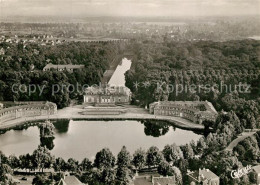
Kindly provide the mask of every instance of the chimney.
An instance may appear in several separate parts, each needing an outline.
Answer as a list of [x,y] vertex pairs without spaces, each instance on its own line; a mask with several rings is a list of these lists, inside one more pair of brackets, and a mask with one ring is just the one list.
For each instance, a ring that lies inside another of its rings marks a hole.
[[199,167],[198,180],[200,183],[201,181],[201,169]]
[[138,170],[136,170],[135,176],[138,176]]

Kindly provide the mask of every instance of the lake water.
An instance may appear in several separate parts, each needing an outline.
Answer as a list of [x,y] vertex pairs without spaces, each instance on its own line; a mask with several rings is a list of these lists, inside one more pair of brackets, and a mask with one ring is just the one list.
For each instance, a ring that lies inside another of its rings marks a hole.
[[[95,154],[103,148],[108,147],[116,156],[124,144],[132,154],[137,149],[141,147],[147,149],[153,145],[161,149],[167,144],[175,143],[178,145],[186,144],[192,140],[196,141],[202,136],[191,131],[175,128],[165,123],[153,122],[124,121],[60,121],[54,123],[56,129],[55,134],[55,138],[53,141],[54,146],[50,152],[57,157],[61,157],[67,159],[71,157],[81,161],[85,156],[92,160],[94,159]],[[24,130],[10,130],[0,136],[0,150],[7,155],[15,154],[17,156],[28,153],[32,153],[40,143],[39,130],[37,126],[32,126]]]

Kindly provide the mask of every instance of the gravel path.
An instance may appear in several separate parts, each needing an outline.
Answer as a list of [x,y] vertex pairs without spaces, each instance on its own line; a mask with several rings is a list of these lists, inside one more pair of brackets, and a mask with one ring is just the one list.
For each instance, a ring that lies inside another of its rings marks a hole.
[[248,137],[249,137],[256,133],[257,132],[243,132],[242,135],[239,136],[231,142],[225,150],[230,151],[232,151],[235,146],[237,146],[237,144],[241,141],[242,141]]

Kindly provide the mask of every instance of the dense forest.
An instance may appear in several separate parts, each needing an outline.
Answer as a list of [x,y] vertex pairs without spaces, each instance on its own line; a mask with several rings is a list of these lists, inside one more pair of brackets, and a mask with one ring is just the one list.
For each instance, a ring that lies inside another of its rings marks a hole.
[[[126,85],[133,91],[132,103],[146,106],[153,101],[164,100],[207,100],[213,103],[219,114],[215,122],[203,121],[204,126],[211,126],[213,132],[200,138],[197,143],[193,142],[182,146],[166,145],[162,151],[152,145],[147,151],[139,148],[132,156],[124,146],[116,158],[109,149],[105,148],[96,154],[94,162],[86,158],[82,162],[72,159],[65,161],[61,158],[56,158],[49,153],[53,146],[53,137],[50,141],[41,136],[41,145],[31,154],[22,155],[18,157],[12,156],[7,157],[0,152],[1,161],[0,168],[0,181],[6,181],[6,174],[11,173],[11,168],[17,168],[29,170],[42,169],[52,167],[56,172],[69,171],[76,175],[81,181],[91,184],[127,184],[134,174],[135,169],[156,169],[162,175],[174,175],[177,179],[179,184],[187,184],[187,169],[196,170],[203,167],[208,168],[220,177],[221,184],[249,184],[255,181],[249,174],[240,179],[231,179],[230,171],[244,166],[249,163],[260,162],[258,156],[260,155],[259,132],[240,143],[234,148],[233,153],[225,150],[229,143],[247,128],[259,128],[260,119],[259,115],[260,107],[260,41],[246,40],[244,41],[212,42],[208,41],[188,42],[166,42],[159,44],[149,41],[132,41],[128,49],[133,52],[131,69],[126,73]],[[124,51],[125,47],[121,45],[110,43],[101,43],[93,44],[72,42],[50,47],[29,44],[25,45],[21,43],[15,44],[1,43],[0,48],[1,52],[0,61],[0,100],[46,100],[56,102],[59,108],[68,106],[70,100],[80,98],[82,92],[70,93],[68,89],[52,96],[52,85],[57,84],[61,85],[72,84],[90,84],[99,83],[103,73],[109,66],[110,62],[119,54]],[[47,63],[60,64],[84,64],[86,68],[73,73],[52,71],[42,72],[43,68]],[[166,133],[169,129],[169,125],[143,121],[145,134],[157,137]],[[25,92],[14,93],[11,88],[15,84],[36,84],[47,86],[41,95],[38,90],[32,94]],[[199,85],[210,86],[199,91],[170,92],[168,86],[172,84],[181,84],[182,86]],[[51,176],[38,175],[34,180],[34,185],[40,182],[51,183]],[[250,92],[242,92],[233,87],[241,83],[250,85]],[[232,89],[223,91],[218,87],[210,88],[223,82],[227,86],[232,85]],[[41,161],[35,160],[37,156],[41,156],[45,159]],[[39,127],[41,134],[46,126]],[[54,180],[60,180],[59,173]],[[53,125],[49,124],[51,129],[53,130]],[[140,86],[135,86],[137,81]],[[56,128],[60,125],[54,124]]]
[[[71,98],[77,98],[80,93],[82,93],[82,88],[79,88],[79,91],[67,88],[63,88],[64,90],[56,94],[52,94],[53,85],[61,87],[64,85],[68,87],[71,83],[75,88],[77,83],[82,86],[85,84],[90,85],[99,83],[105,70],[107,69],[111,61],[121,52],[123,48],[120,44],[108,43],[100,43],[92,44],[80,42],[71,42],[53,46],[43,46],[35,44],[28,44],[24,45],[23,43],[14,44],[6,43],[1,43],[0,46],[1,51],[0,56],[0,100],[9,101],[43,101],[48,100],[57,103],[59,109],[69,105]],[[51,71],[43,72],[42,70],[47,63],[60,64],[82,64],[86,67],[73,73]],[[41,95],[38,88],[36,92],[29,94],[26,88],[33,84],[46,87]],[[17,89],[21,83],[23,86],[23,90],[16,93]],[[16,88],[15,93],[12,88],[14,83]]]
[[[183,43],[165,42],[162,44],[156,44],[150,41],[136,43],[132,44],[134,53],[132,67],[126,74],[126,84],[131,90],[133,94],[133,103],[143,106],[147,106],[152,102],[162,100],[180,101],[191,100],[207,100],[213,103],[219,114],[215,122],[204,121],[203,125],[213,127],[213,132],[206,136],[201,138],[196,144],[192,142],[185,147],[188,153],[184,155],[184,159],[180,159],[175,165],[184,173],[186,169],[193,170],[204,167],[209,169],[220,177],[220,184],[248,184],[255,183],[255,180],[251,173],[239,179],[232,179],[229,172],[236,170],[248,164],[256,164],[259,160],[258,156],[260,155],[259,144],[259,131],[252,137],[247,139],[242,142],[230,152],[225,149],[237,136],[243,132],[245,128],[259,128],[260,118],[259,114],[260,110],[260,42],[252,40],[245,40],[242,41],[213,42],[209,41],[187,42]],[[184,87],[192,85],[197,86],[207,86],[199,91],[185,91],[176,93],[176,89],[172,92],[169,86],[178,84]],[[250,85],[250,92],[241,91],[233,88],[240,83]],[[221,83],[234,87],[230,90],[220,90]],[[184,175],[183,182],[185,184],[186,180]],[[185,148],[181,146],[183,153]],[[178,149],[174,149],[176,154]]]
[[[133,103],[144,106],[148,106],[152,102],[160,100],[169,100],[173,101],[178,100],[184,101],[205,100],[211,101],[217,110],[235,111],[243,123],[244,128],[252,128],[259,127],[259,121],[260,99],[260,42],[252,40],[244,40],[242,41],[236,41],[218,42],[204,41],[179,43],[171,42],[165,42],[162,44],[156,44],[151,41],[139,42],[132,45],[134,53],[132,67],[126,74],[126,85],[130,88],[133,93]],[[244,84],[244,89],[240,92],[238,88],[239,84]],[[179,85],[183,88],[183,92],[176,92]],[[190,90],[191,86],[199,88]],[[173,90],[168,87],[176,87]]]

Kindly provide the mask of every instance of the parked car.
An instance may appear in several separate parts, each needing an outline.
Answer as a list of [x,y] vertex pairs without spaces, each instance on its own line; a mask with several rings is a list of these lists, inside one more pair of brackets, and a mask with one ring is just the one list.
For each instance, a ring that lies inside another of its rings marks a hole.
[[27,178],[25,177],[23,177],[19,180],[27,181]]

